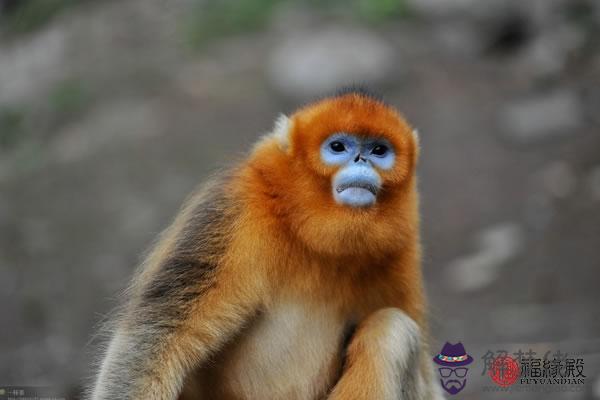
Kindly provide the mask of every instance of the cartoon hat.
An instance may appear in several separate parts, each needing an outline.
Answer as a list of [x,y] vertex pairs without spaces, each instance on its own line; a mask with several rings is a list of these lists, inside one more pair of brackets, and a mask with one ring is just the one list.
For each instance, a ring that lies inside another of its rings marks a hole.
[[463,344],[459,342],[453,345],[446,341],[441,351],[438,355],[433,358],[433,361],[440,365],[450,367],[467,365],[473,362],[473,358],[467,354]]

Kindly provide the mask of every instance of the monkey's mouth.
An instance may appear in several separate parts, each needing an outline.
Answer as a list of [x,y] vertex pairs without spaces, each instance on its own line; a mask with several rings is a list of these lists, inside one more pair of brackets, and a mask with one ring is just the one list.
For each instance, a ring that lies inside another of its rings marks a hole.
[[334,200],[339,204],[352,207],[359,208],[369,207],[375,204],[377,199],[377,195],[380,190],[381,184],[381,180],[377,174],[371,170],[361,170],[350,173],[337,174],[334,178],[332,188]]
[[376,196],[378,191],[378,187],[377,186],[367,182],[362,182],[358,181],[356,182],[350,182],[341,184],[338,186],[336,188],[337,193],[341,193],[350,188],[363,189],[368,191],[374,196]]

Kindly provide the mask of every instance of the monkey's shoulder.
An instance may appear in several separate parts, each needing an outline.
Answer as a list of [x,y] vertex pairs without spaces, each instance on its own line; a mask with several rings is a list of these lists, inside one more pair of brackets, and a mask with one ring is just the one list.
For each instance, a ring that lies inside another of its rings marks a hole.
[[156,320],[165,321],[168,314],[173,322],[182,318],[193,301],[201,296],[215,284],[221,256],[226,252],[236,218],[239,214],[239,207],[226,186],[227,176],[220,175],[209,180],[187,200],[175,220],[158,241],[141,267],[141,272],[134,279],[133,285],[139,306],[152,314],[164,314]]

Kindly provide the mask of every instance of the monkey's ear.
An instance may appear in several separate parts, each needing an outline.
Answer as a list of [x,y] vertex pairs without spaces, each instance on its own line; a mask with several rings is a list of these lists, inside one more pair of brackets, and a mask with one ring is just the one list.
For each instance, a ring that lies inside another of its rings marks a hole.
[[290,136],[291,134],[292,120],[284,114],[280,114],[275,121],[273,130],[264,134],[254,146],[254,150],[261,148],[265,144],[271,144],[275,143],[282,152],[288,153],[290,149],[291,140]]
[[415,157],[414,155],[415,161],[418,161],[420,154],[420,137],[419,133],[417,129],[413,129],[412,133],[413,135],[415,146]]
[[274,128],[271,134],[272,137],[275,138],[280,148],[285,151],[288,150],[290,143],[290,138],[291,122],[290,118],[283,114],[280,114],[275,121]]

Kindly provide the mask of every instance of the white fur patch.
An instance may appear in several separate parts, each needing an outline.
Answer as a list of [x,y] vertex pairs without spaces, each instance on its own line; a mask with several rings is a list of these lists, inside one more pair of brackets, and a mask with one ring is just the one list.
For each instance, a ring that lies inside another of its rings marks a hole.
[[422,388],[418,388],[418,357],[420,350],[420,330],[414,321],[400,310],[390,308],[381,310],[377,313],[385,327],[384,333],[380,338],[380,346],[383,351],[382,360],[386,364],[384,368],[390,375],[386,380],[385,389],[389,398],[409,398],[422,392]]
[[271,134],[278,141],[279,145],[282,150],[286,150],[289,146],[290,140],[289,136],[291,125],[291,121],[285,114],[280,114],[275,122],[274,128]]
[[380,387],[383,391],[382,398],[389,399],[415,400],[420,399],[438,399],[432,389],[428,387],[430,376],[422,376],[421,369],[421,361],[428,361],[428,357],[423,355],[420,339],[420,330],[417,324],[401,310],[393,308],[386,308],[378,311],[367,318],[358,337],[369,350],[367,354],[376,360],[376,369],[380,377]]
[[241,398],[256,399],[311,399],[319,397],[331,383],[328,369],[335,361],[339,350],[341,334],[344,326],[333,311],[325,307],[313,307],[299,303],[282,303],[270,311],[240,343],[230,360],[225,360],[226,379],[230,384],[230,389]]
[[415,141],[416,145],[419,146],[420,140],[420,135],[418,130],[416,129],[413,130],[413,134]]
[[131,347],[125,336],[119,333],[116,333],[110,342],[108,347],[98,375],[96,381],[92,395],[92,400],[109,398],[110,394],[106,390],[111,380],[111,373],[117,373],[120,371],[111,371],[110,368],[114,364],[119,353],[130,351]]

